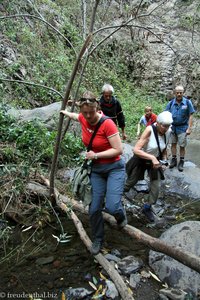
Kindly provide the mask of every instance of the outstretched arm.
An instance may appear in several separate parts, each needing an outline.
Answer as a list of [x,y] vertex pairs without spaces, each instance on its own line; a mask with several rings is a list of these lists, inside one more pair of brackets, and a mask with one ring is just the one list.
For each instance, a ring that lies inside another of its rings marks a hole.
[[59,112],[65,115],[71,119],[76,120],[74,121],[78,121],[78,118],[79,114],[73,112],[69,112],[66,110],[62,110]]

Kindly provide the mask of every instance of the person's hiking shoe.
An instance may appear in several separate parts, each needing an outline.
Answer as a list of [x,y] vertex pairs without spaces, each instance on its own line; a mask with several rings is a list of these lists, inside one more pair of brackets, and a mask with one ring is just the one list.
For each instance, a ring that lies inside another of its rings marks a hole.
[[170,160],[169,168],[175,168],[173,167],[177,166],[177,158],[176,157],[172,157],[171,162]]
[[150,204],[144,204],[142,211],[147,218],[150,222],[154,222],[155,220],[154,214],[153,212]]
[[183,169],[184,162],[185,161],[181,159],[179,162],[178,166],[178,170],[181,172],[183,172],[184,167]]
[[124,228],[127,224],[128,222],[127,223],[127,218],[125,214],[125,217],[123,221],[119,222],[117,222],[117,224],[120,229]]
[[97,255],[100,251],[102,247],[102,242],[98,240],[94,240],[93,244],[92,242],[91,252],[93,255]]

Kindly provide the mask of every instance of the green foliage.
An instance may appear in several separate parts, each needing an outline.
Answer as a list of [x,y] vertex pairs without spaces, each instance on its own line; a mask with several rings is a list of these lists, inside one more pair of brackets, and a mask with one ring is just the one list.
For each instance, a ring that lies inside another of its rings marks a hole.
[[[0,120],[1,124],[0,133],[0,142],[2,142],[4,146],[2,148],[0,153],[3,161],[9,163],[18,161],[19,162],[24,161],[28,164],[35,166],[39,163],[50,165],[53,155],[56,136],[56,131],[49,132],[40,122],[36,120],[24,123],[16,123],[16,121],[8,115],[5,108],[0,110]],[[72,164],[77,161],[77,157],[79,153],[83,148],[80,138],[74,137],[72,134],[68,133],[63,140],[61,144],[61,157],[60,164],[65,166]]]
[[[69,43],[52,29],[40,20],[27,17],[27,23],[24,18],[8,19],[1,21],[1,29],[4,36],[6,36],[6,40],[4,41],[6,57],[13,62],[9,64],[2,60],[0,64],[4,74],[1,77],[20,79],[45,85],[54,88],[64,95],[65,86],[71,72],[75,55]],[[21,85],[14,83],[4,83],[0,87],[0,94],[2,94],[4,100],[20,105],[22,107],[26,107],[34,104],[34,102],[41,105],[45,105],[60,99],[56,94],[46,89],[32,86]],[[38,1],[35,5],[41,8],[41,12],[49,23],[60,31],[64,36],[70,40],[74,47],[79,46],[82,41],[76,28],[68,17],[67,9],[62,9],[56,3],[49,1]],[[13,14],[22,13],[38,15],[34,9],[27,1],[25,3],[14,0],[11,5],[6,6],[7,13]],[[17,55],[10,56],[13,50]],[[10,97],[5,97],[8,92]],[[57,27],[55,22],[58,22]]]
[[129,92],[125,92],[124,95],[121,92],[119,95],[119,100],[122,99],[121,101],[126,118],[126,131],[128,134],[130,140],[131,140],[135,137],[137,129],[137,124],[144,113],[144,110],[145,106],[151,106],[153,110],[154,113],[158,114],[164,110],[165,104],[163,103],[163,99],[158,96],[154,96],[148,95],[148,93],[143,92],[139,89],[135,89],[134,91]]

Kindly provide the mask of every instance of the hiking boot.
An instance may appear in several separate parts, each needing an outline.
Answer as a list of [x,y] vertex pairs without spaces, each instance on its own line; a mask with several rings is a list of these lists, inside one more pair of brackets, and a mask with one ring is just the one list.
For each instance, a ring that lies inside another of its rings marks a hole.
[[93,244],[92,242],[91,252],[93,255],[97,255],[100,251],[102,247],[102,242],[98,240],[94,240]]
[[150,204],[144,204],[142,211],[147,218],[150,222],[154,222],[155,221],[155,217]]
[[125,217],[123,221],[117,222],[118,227],[121,229],[123,229],[127,224],[127,218],[125,214]]
[[183,172],[184,167],[183,169],[184,162],[185,161],[181,159],[179,162],[178,166],[178,170],[181,172]]
[[169,167],[170,168],[175,168],[173,167],[177,166],[177,158],[176,157],[172,157]]

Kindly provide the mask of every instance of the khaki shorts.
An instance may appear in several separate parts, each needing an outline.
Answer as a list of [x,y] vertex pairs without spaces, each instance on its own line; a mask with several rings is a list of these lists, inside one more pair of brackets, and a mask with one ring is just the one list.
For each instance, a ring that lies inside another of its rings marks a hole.
[[176,134],[172,132],[171,134],[170,141],[173,144],[177,144],[177,142],[179,146],[182,147],[186,147],[187,143],[187,135],[184,131],[184,133]]

